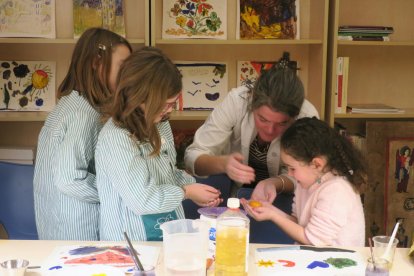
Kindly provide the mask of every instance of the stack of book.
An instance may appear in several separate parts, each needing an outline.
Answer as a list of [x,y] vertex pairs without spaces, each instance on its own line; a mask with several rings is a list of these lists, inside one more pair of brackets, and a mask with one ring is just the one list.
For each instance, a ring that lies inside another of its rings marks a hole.
[[393,27],[389,26],[363,26],[349,25],[339,26],[338,35],[338,40],[364,41],[390,41],[389,35],[393,33],[394,31]]
[[347,112],[352,113],[357,113],[376,114],[396,114],[405,113],[404,109],[402,109],[388,105],[379,103],[372,103],[370,104],[348,104],[347,107]]

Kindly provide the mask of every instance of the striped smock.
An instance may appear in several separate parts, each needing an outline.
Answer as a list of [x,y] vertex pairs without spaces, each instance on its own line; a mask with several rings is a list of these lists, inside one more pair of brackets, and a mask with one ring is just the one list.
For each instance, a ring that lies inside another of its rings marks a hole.
[[99,200],[95,179],[94,152],[99,132],[102,127],[100,120],[100,114],[81,96],[75,90],[69,95],[62,97],[54,109],[49,115],[39,135],[34,177],[34,196],[37,231],[40,239],[63,240],[98,240]]
[[[160,154],[156,156],[150,156],[152,149],[149,143],[140,143],[133,138],[128,131],[115,125],[111,118],[104,126],[99,136],[96,151],[97,184],[101,205],[100,232],[102,240],[124,240],[123,232],[126,231],[132,240],[146,241],[150,239],[145,221],[150,217],[160,215],[155,226],[159,231],[159,225],[166,221],[174,219],[184,219],[184,214],[182,203],[184,193],[181,187],[187,184],[196,182],[194,178],[185,172],[176,168],[176,153],[171,128],[169,122],[162,122],[157,125],[162,144]],[[172,212],[164,217],[159,214]]]

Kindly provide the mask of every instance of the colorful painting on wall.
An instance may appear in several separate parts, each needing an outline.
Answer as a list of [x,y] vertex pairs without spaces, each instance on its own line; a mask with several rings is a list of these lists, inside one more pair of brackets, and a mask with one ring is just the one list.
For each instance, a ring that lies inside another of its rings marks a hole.
[[164,39],[200,38],[219,39],[227,39],[227,0],[205,0],[201,1],[189,0],[163,0],[163,14],[162,37]]
[[396,222],[401,219],[400,226],[397,233],[398,245],[402,247],[407,247],[414,241],[410,241],[414,232],[414,145],[414,138],[392,138],[388,140],[387,169],[385,196],[385,200],[384,202],[386,210],[385,219],[386,230],[389,235],[391,233]]
[[101,27],[112,31],[124,37],[125,37],[124,7],[123,2],[125,0],[73,0],[73,10],[74,32],[74,38],[79,38],[86,29],[93,27]]
[[178,110],[211,110],[222,101],[228,90],[228,82],[227,65],[224,63],[210,63],[188,62],[175,62],[183,77],[183,91],[179,100]]
[[0,61],[0,111],[51,111],[55,105],[56,101],[55,92],[56,86],[55,88],[56,63],[51,61]]
[[237,68],[237,86],[244,86],[251,87],[263,71],[270,69],[276,62],[272,62],[250,61],[238,61]]
[[237,3],[238,7],[237,8],[238,15],[237,30],[236,35],[237,39],[299,39],[299,1],[293,0],[269,0],[265,1],[245,0],[238,0]]
[[330,247],[328,248],[322,248],[307,246],[289,246],[285,247],[257,248],[255,254],[255,264],[259,275],[347,275],[365,275],[365,261],[359,253],[351,250],[339,249]]
[[55,0],[2,0],[0,3],[0,37],[31,37],[52,38],[56,38],[55,21]]
[[[124,276],[125,273],[132,272],[135,266],[133,261],[126,246],[112,245],[86,245],[60,246],[55,249],[42,266],[43,274],[48,275],[120,275]],[[133,245],[144,267],[155,267],[158,261],[160,248],[151,246],[137,245]]]
[[[398,186],[400,174],[396,175],[396,172],[400,171],[402,177],[404,174],[398,168],[402,164],[401,159],[409,160],[404,157],[405,150],[402,154],[397,155],[397,149],[402,149],[406,145],[412,150],[414,146],[414,122],[410,121],[367,121],[366,126],[368,177],[368,185],[365,190],[364,197],[364,212],[366,215],[366,236],[385,235],[390,235],[398,217],[402,220],[402,228],[399,232],[397,238],[403,241],[408,237],[408,244],[412,243],[413,219],[414,212],[413,207],[413,197],[414,184],[412,174],[408,179],[407,186],[402,182]],[[389,207],[385,207],[384,203],[386,196]],[[413,169],[408,160],[407,167]],[[390,212],[396,212],[393,216]]]

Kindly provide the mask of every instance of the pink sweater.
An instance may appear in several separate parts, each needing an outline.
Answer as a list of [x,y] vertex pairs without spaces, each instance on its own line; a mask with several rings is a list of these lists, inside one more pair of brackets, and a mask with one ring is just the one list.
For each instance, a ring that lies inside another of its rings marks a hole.
[[353,189],[351,185],[345,178],[333,175],[332,173],[327,173],[322,178],[321,184],[315,183],[308,189],[304,189],[298,184],[295,191],[295,196],[292,207],[292,215],[296,217],[299,224],[305,228],[305,235],[312,244],[318,246],[365,246],[365,225],[364,214],[360,196]]

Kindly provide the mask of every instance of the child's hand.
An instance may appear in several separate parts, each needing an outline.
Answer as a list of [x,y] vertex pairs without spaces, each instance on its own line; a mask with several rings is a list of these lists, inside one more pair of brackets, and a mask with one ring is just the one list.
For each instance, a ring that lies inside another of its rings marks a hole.
[[271,220],[271,219],[277,212],[275,207],[270,203],[262,201],[259,201],[255,200],[256,202],[260,202],[261,206],[253,207],[249,204],[250,202],[245,199],[240,200],[244,208],[248,214],[256,220],[258,221]]
[[195,203],[200,206],[205,207],[215,207],[219,205],[222,201],[222,199],[218,197],[221,195],[220,191],[208,185],[196,183],[194,184],[187,185],[183,188],[185,189],[185,194],[186,198],[190,199]]

